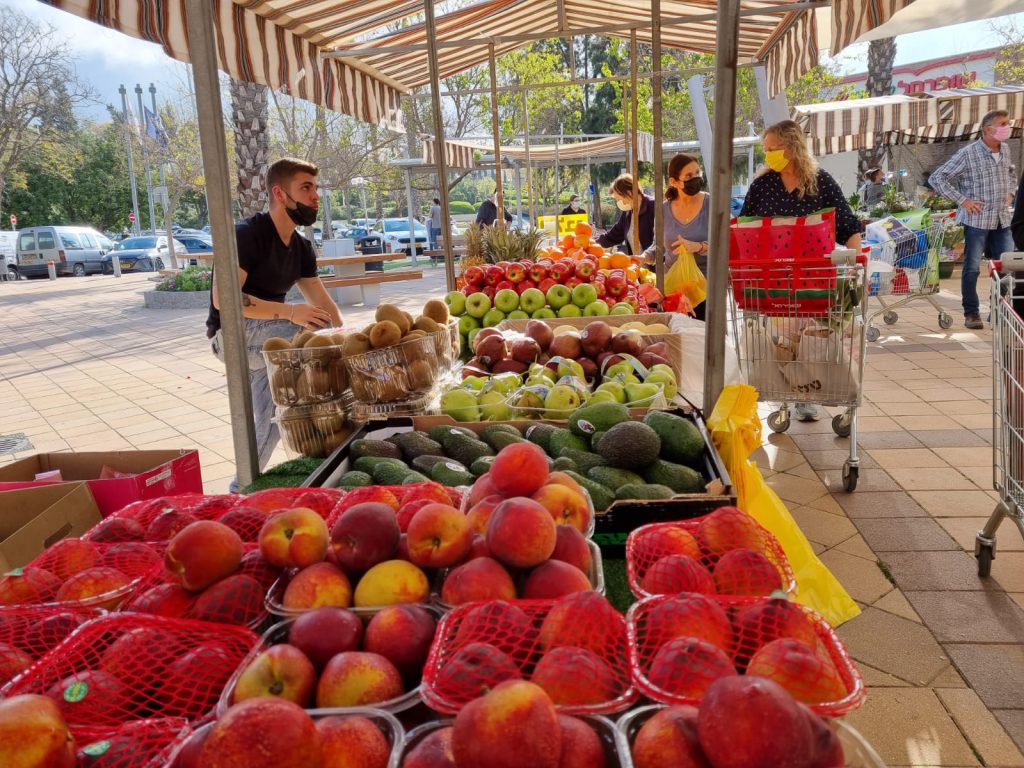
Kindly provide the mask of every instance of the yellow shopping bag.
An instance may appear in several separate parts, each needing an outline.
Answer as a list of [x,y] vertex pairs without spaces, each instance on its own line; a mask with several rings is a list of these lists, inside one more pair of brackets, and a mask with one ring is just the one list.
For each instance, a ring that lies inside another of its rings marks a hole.
[[696,264],[693,254],[680,245],[677,259],[665,275],[665,291],[666,295],[682,294],[687,300],[690,307],[696,307],[705,300],[707,292],[706,279]]
[[724,388],[707,423],[736,490],[739,506],[775,536],[784,550],[796,577],[798,588],[796,599],[819,613],[834,627],[858,615],[861,611],[839,582],[818,558],[785,505],[765,482],[757,466],[749,457],[761,444],[761,424],[757,412],[758,392],[750,385],[732,384]]

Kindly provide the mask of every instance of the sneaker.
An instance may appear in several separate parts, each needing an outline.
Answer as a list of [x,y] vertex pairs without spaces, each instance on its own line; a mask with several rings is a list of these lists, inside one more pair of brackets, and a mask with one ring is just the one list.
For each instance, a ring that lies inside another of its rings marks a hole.
[[233,494],[238,494],[240,491],[240,487],[239,482],[236,477],[229,484],[228,493]]
[[796,415],[798,420],[804,422],[811,422],[816,421],[820,418],[818,409],[815,405],[807,403],[797,403],[795,409]]
[[984,329],[984,324],[980,318],[980,313],[973,313],[965,315],[965,326],[967,329],[978,330]]

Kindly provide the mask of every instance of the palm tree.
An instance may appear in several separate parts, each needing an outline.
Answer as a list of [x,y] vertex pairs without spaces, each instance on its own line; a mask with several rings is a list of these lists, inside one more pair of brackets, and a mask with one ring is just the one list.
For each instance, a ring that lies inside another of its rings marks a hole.
[[[896,39],[891,37],[870,41],[868,55],[868,74],[866,84],[867,96],[872,97],[891,95],[892,90],[892,69],[896,52]],[[875,135],[875,148],[860,150],[858,166],[862,178],[867,169],[880,166],[885,154],[884,149],[881,145],[882,135]]]
[[254,83],[232,80],[230,87],[238,187],[238,198],[241,218],[246,218],[266,209],[268,201],[268,192],[265,185],[265,176],[269,164],[268,103],[268,90],[266,86]]

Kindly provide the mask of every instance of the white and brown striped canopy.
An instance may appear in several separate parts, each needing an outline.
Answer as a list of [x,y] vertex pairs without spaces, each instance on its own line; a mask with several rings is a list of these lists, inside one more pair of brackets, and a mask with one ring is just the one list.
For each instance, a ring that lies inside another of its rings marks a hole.
[[[625,137],[620,135],[569,143],[531,145],[529,152],[531,165],[535,167],[553,165],[557,163],[569,165],[600,161],[625,160],[627,147]],[[493,144],[471,143],[460,141],[446,141],[446,160],[449,168],[465,170],[479,167],[475,157],[493,154]],[[638,132],[638,159],[643,162],[652,162],[654,141],[650,133]],[[527,155],[524,145],[501,146],[502,156],[524,163]],[[434,164],[436,142],[429,138],[424,141],[424,163]]]
[[955,89],[916,96],[901,95],[800,106],[793,109],[794,117],[809,136],[812,152],[817,155],[871,148],[881,144],[902,144],[972,138],[979,136],[983,115],[994,110],[1007,110],[1015,130],[1024,126],[1024,87],[1015,86]]

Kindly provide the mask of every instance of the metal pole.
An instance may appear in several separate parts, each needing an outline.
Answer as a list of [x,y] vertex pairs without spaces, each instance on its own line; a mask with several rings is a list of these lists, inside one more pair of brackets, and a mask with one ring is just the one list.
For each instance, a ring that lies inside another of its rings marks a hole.
[[244,336],[243,315],[236,240],[233,220],[228,156],[225,140],[215,35],[207,0],[185,0],[185,5],[203,163],[206,173],[215,269],[218,276],[219,302],[227,383],[237,477],[241,486],[249,486],[259,471],[249,374],[248,358]]
[[497,98],[497,80],[494,44],[488,44],[489,75],[491,92],[490,94],[492,131],[495,169],[497,218],[495,223],[500,229],[505,229],[504,210],[504,198],[502,180],[502,163],[500,141],[500,129]]
[[704,75],[695,75],[687,80],[687,84],[691,100],[691,108],[700,145],[700,150],[705,168],[709,169],[713,167],[714,159],[714,140],[712,127],[707,106],[707,101],[704,89]]
[[562,139],[562,125],[560,122],[560,130],[558,140],[555,147],[554,174],[553,175],[554,197],[554,214],[556,238],[560,233],[560,211],[559,188],[559,149]]
[[456,283],[450,221],[447,159],[445,151],[445,132],[441,102],[440,81],[436,32],[434,0],[424,0],[424,19],[431,84],[432,115],[434,124],[435,162],[441,205],[443,242],[444,244],[447,287],[449,291],[455,290]]
[[324,213],[322,240],[333,240],[333,227],[331,197],[331,190],[327,189],[323,189],[322,194]]
[[137,84],[135,88],[137,99],[141,132],[140,140],[141,142],[146,182],[148,201],[148,210],[150,219],[150,223],[155,235],[157,234],[153,196],[151,166],[148,159],[147,136],[147,130],[142,99],[142,90],[141,85]]
[[640,189],[638,147],[638,95],[637,36],[635,27],[630,33],[630,67],[631,119],[630,124],[631,138],[630,142],[632,159],[631,172],[633,178],[632,193],[632,215],[633,233],[632,252],[635,256],[641,253],[639,212],[640,208]]
[[662,134],[663,130],[662,122],[661,37],[661,7],[660,0],[651,0],[652,28],[652,122],[655,206],[654,211],[654,243],[656,282],[659,291],[664,289],[664,190]]
[[[139,236],[140,216],[136,180],[134,166],[134,154],[130,132],[126,134],[126,139],[128,154],[128,165],[132,205],[132,209],[135,219],[131,222],[133,235]],[[121,95],[122,103],[123,116],[126,126],[129,126],[127,92],[127,90],[123,84],[119,88],[119,94]]]
[[731,181],[732,175],[732,142],[735,120],[739,17],[738,3],[720,3],[719,8],[716,49],[715,106],[713,146],[714,171],[710,181],[711,206],[709,229],[709,249],[712,256],[708,261],[704,391],[703,408],[707,413],[713,408],[724,384],[726,321],[728,286],[728,265]]
[[[161,185],[164,190],[164,197],[162,203],[164,228],[168,235],[168,253],[170,257],[171,264],[170,265],[173,270],[178,268],[177,258],[173,243],[173,238],[171,235],[171,228],[173,224],[172,213],[169,209],[169,198],[167,194],[167,186],[165,168],[166,163],[160,162],[160,177]],[[151,96],[152,109],[155,120],[157,115],[156,90],[155,85],[151,83],[148,90]]]
[[[417,266],[416,229],[415,227],[416,221],[414,216],[413,207],[414,203],[412,182],[410,170],[405,170],[405,180],[407,199],[408,217],[410,233],[410,248],[411,264],[413,267]],[[429,235],[428,237],[428,248],[429,246]]]
[[527,195],[529,199],[529,213],[531,221],[536,225],[537,219],[535,213],[534,197],[532,193],[532,169],[530,153],[530,126],[529,122],[528,89],[524,87],[522,90],[523,106],[524,132],[524,144],[526,168],[526,183]]

